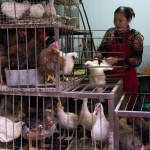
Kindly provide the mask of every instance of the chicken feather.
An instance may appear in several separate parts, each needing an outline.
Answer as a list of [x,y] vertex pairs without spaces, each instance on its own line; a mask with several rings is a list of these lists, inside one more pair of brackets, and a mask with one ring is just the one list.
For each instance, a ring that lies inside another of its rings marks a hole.
[[37,140],[37,139],[41,141],[40,145],[41,145],[42,148],[49,147],[49,144],[45,144],[45,143],[44,139],[47,138],[51,137],[54,133],[56,130],[57,122],[55,117],[54,116],[54,111],[51,109],[48,109],[44,110],[44,112],[39,112],[41,113],[39,116],[38,120],[34,119],[36,118],[33,118],[29,121],[32,123],[27,123],[31,126],[28,127],[25,123],[22,130],[23,139],[24,138],[29,140],[30,149],[29,147],[30,150],[32,149],[36,150],[37,149],[33,147],[32,142],[33,140]]
[[[91,136],[94,142],[95,149],[94,150],[98,149],[96,147],[96,141],[106,141],[108,139],[109,123],[106,118],[104,112],[103,105],[101,103],[97,103],[95,106],[95,108],[93,114],[94,115],[96,115],[96,121],[92,128],[91,132]],[[106,149],[106,144],[105,147]]]
[[[58,124],[59,124],[61,128],[66,129],[72,129],[73,131],[72,135],[71,136],[66,138],[66,140],[69,140],[73,138],[74,130],[77,128],[78,124],[78,115],[77,115],[74,113],[68,112],[64,112],[64,108],[62,104],[61,105],[61,101],[60,100],[57,104],[57,116]],[[65,138],[66,137],[65,133],[65,129],[62,137],[63,138]]]
[[0,116],[0,121],[1,119],[0,124],[0,141],[3,142],[8,142],[12,141],[20,136],[22,128],[22,125],[25,123],[20,121],[16,123],[13,122],[9,119],[5,117]]
[[29,14],[30,17],[33,18],[42,18],[45,12],[45,10],[43,6],[41,5],[43,4],[32,4],[29,10],[30,13]]
[[15,19],[20,19],[27,10],[29,9],[30,5],[28,1],[26,1],[23,3],[13,2],[13,1],[11,2],[3,2],[1,5],[1,10],[3,14],[10,18]]
[[143,146],[142,145],[141,139],[140,139],[139,135],[135,132],[133,132],[133,128],[132,130],[131,126],[128,125],[125,118],[121,118],[119,121],[120,128],[119,133],[120,139],[119,137],[120,141],[119,139],[119,145],[120,149],[125,150],[141,150]]
[[54,42],[51,44],[46,48],[40,52],[38,60],[38,66],[39,72],[45,81],[45,77],[48,76],[47,81],[51,81],[54,82],[55,80],[55,76],[56,64],[55,64],[59,57],[59,46],[58,42]]

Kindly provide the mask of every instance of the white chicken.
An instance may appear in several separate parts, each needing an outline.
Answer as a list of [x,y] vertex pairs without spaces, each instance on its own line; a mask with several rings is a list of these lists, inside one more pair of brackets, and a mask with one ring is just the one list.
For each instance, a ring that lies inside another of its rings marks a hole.
[[105,78],[106,80],[106,77],[104,71],[107,70],[111,70],[113,69],[110,64],[108,64],[106,60],[103,60],[100,65],[95,62],[95,60],[93,61],[87,61],[83,64],[87,67],[88,67],[88,68],[90,72],[90,83],[93,84],[105,85],[106,83]]
[[103,60],[100,65],[96,62],[98,61],[96,60],[92,61],[87,61],[83,64],[89,69],[90,75],[90,79],[89,77],[90,84],[100,85],[102,87],[98,87],[97,90],[98,92],[102,92],[103,90],[104,85],[105,87],[106,81],[106,76],[104,72],[104,71],[108,70],[112,70],[113,69],[110,64],[108,64],[107,60]]
[[3,14],[12,19],[18,19],[22,18],[23,14],[28,10],[29,10],[30,6],[29,1],[25,1],[21,3],[16,2],[12,1],[10,2],[3,2],[1,5],[1,10]]
[[[96,115],[96,121],[92,128],[91,133],[92,140],[94,141],[94,148],[95,146],[94,150],[97,150],[96,143],[96,141],[106,141],[108,139],[109,123],[106,119],[106,116],[105,118],[103,107],[101,103],[97,103],[95,107],[95,109],[93,113],[93,115]],[[106,149],[106,144],[105,147]]]
[[12,141],[17,138],[21,135],[22,127],[22,125],[25,123],[20,121],[16,123],[15,123],[8,119],[8,118],[0,116],[0,121],[1,119],[0,124],[0,141],[3,142],[8,142]]
[[45,12],[47,16],[56,16],[56,10],[54,6],[54,0],[49,0],[49,4],[48,2],[47,5],[45,7]]
[[30,17],[33,18],[42,18],[45,12],[45,10],[43,6],[41,5],[43,4],[32,4],[29,10],[30,13],[29,14]]
[[68,77],[67,79],[64,75],[70,75],[72,72],[74,65],[75,61],[78,57],[78,53],[77,52],[73,52],[67,53],[66,54],[62,52],[60,52],[60,58],[61,56],[64,60],[64,66],[62,67],[61,74],[63,75],[63,79],[67,81],[68,81]]
[[66,138],[65,131],[64,129],[63,136],[62,135],[61,140],[62,138],[66,140],[72,140],[73,138],[74,133],[74,129],[76,129],[78,125],[78,115],[77,115],[74,113],[68,112],[64,112],[64,108],[61,103],[60,100],[57,104],[57,119],[58,119],[57,121],[61,128],[66,129],[72,129],[73,131],[71,136]]

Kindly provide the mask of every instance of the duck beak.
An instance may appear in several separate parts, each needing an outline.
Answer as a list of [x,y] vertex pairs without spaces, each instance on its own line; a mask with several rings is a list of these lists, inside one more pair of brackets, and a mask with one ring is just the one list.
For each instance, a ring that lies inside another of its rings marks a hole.
[[144,150],[144,145],[142,145],[142,148],[141,146],[140,150]]
[[96,116],[97,114],[97,110],[95,109],[93,113],[93,116]]
[[58,102],[57,105],[57,107],[63,110],[64,110],[64,108],[60,102]]

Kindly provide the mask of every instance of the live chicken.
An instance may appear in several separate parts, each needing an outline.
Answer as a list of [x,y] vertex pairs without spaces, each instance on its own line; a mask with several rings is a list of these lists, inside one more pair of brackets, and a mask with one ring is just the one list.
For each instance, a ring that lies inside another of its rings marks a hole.
[[30,6],[29,1],[24,1],[23,3],[13,2],[15,1],[12,1],[8,2],[3,2],[1,5],[1,10],[3,14],[12,19],[18,19],[22,18],[23,14],[28,10]]
[[45,144],[45,138],[50,138],[54,133],[56,129],[57,123],[56,118],[54,116],[54,111],[51,109],[48,109],[44,110],[44,112],[37,112],[39,113],[38,118],[38,120],[34,118],[31,118],[28,123],[29,124],[29,128],[27,124],[24,124],[22,131],[22,134],[24,139],[28,139],[29,141],[29,150],[36,150],[37,148],[32,146],[32,141],[37,140],[37,139],[40,140],[40,147],[46,149],[44,148],[49,147],[49,144]]
[[29,13],[30,11],[29,16],[32,18],[42,18],[45,12],[45,10],[43,6],[41,5],[43,4],[33,4],[30,6]]
[[38,67],[40,75],[42,76],[45,81],[45,77],[47,77],[47,81],[52,81],[53,83],[56,79],[55,78],[56,62],[57,60],[58,62],[59,54],[59,46],[58,42],[54,42],[51,44],[46,48],[40,52],[38,60]]
[[5,50],[5,45],[4,44],[0,44],[0,84],[4,84],[5,76],[4,69],[8,67],[8,61]]
[[[97,88],[96,88],[99,93],[101,93],[103,91],[104,87],[106,84],[106,76],[104,71],[107,70],[111,70],[113,69],[111,65],[106,61],[108,60],[101,60],[103,61],[99,64],[98,65],[98,60],[94,60],[92,61],[87,61],[83,64],[86,66],[90,73],[89,78],[90,85],[91,84],[97,86]],[[102,102],[105,102],[103,101],[105,100],[101,99]]]
[[64,53],[59,51],[59,47],[58,42],[53,42],[53,43],[49,45],[50,46],[40,52],[38,60],[38,64],[39,68],[38,68],[40,73],[43,77],[44,80],[46,76],[47,81],[51,82],[55,82],[56,80],[56,62],[60,61],[59,62],[60,70],[60,74],[62,74],[63,76],[65,80],[69,80],[68,79],[64,77],[64,75],[66,75],[71,74],[72,71],[74,66],[75,61],[78,57],[78,56],[77,52]]
[[26,41],[22,43],[16,43],[15,45],[11,45],[8,50],[8,54],[10,55],[10,60],[9,65],[10,63],[10,69],[18,69],[19,66],[19,69],[26,69],[28,67],[30,69],[31,69],[35,68],[37,63],[36,56],[37,55],[38,57],[38,55],[43,48],[44,39],[43,30],[39,28],[35,32],[37,32],[38,36],[35,36],[34,33],[34,31],[30,31],[30,29],[27,34],[27,41]]
[[56,16],[56,10],[54,6],[54,0],[49,0],[49,4],[48,2],[45,7],[45,12],[47,16]]
[[65,77],[65,75],[70,75],[72,73],[74,66],[75,61],[78,57],[78,53],[76,52],[71,52],[64,54],[66,53],[60,52],[60,57],[59,55],[60,59],[61,67],[60,68],[62,76],[63,74],[63,79],[67,81],[68,81],[68,78]]
[[119,122],[119,127],[120,125],[119,132],[120,139],[119,142],[119,146],[121,150],[143,150],[143,146],[139,135],[135,132],[133,132],[133,128],[132,130],[131,126],[128,125],[125,118],[121,118]]

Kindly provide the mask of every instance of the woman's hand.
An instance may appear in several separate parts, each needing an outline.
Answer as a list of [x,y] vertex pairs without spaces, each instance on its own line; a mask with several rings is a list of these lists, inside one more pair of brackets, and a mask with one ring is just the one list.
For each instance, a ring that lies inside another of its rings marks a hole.
[[101,59],[102,58],[102,54],[98,51],[97,51],[95,56],[93,57],[96,58]]
[[106,60],[110,65],[114,65],[118,63],[118,58],[114,57],[110,57],[106,58]]

